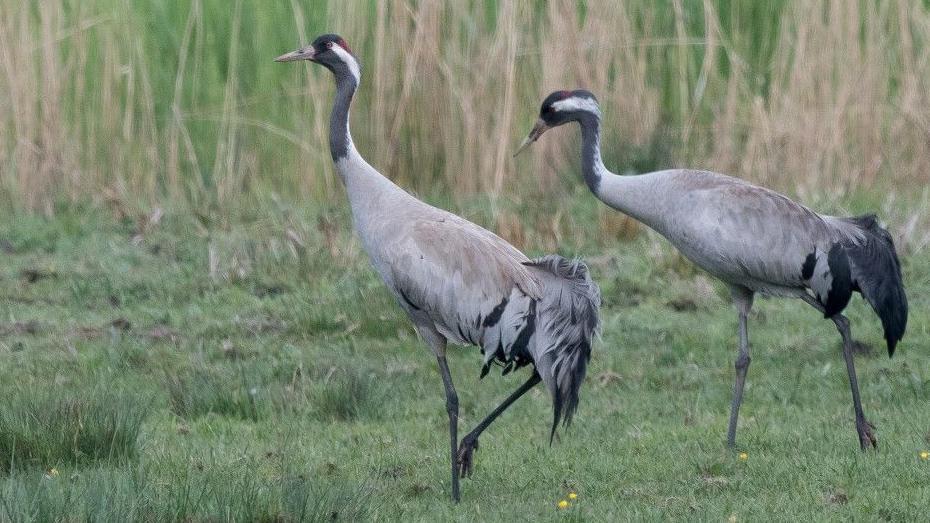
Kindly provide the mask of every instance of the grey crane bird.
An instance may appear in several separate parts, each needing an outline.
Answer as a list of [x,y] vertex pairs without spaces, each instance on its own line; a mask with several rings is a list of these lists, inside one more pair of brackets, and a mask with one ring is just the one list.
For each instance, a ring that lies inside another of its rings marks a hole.
[[[553,418],[550,441],[560,420],[568,425],[577,406],[593,340],[599,325],[599,290],[582,262],[549,255],[532,261],[497,235],[453,214],[421,202],[383,176],[363,159],[354,146],[349,128],[349,109],[360,80],[360,63],[339,35],[323,35],[306,47],[276,58],[277,62],[307,60],[325,66],[335,76],[336,94],[330,124],[330,151],[337,172],[346,188],[356,231],[375,268],[436,357],[445,389],[451,451],[453,501],[459,501],[459,477],[472,474],[473,453],[478,447],[478,436],[513,402],[542,380],[553,399]],[[495,362],[504,366],[504,373],[531,363],[535,367],[532,376],[458,443],[458,401],[445,356],[448,342],[479,346],[483,354],[482,378]]]
[[582,135],[582,168],[585,182],[596,197],[609,206],[640,221],[667,238],[686,258],[729,285],[738,314],[739,352],[735,363],[736,375],[727,438],[728,446],[735,446],[736,427],[746,374],[750,362],[747,319],[755,293],[800,298],[833,321],[841,336],[853,400],[856,427],[862,449],[877,445],[873,430],[863,414],[854,365],[849,321],[842,313],[855,290],[867,300],[881,320],[890,358],[905,331],[908,309],[899,262],[891,236],[872,215],[849,218],[820,215],[778,193],[729,176],[703,171],[676,169],[631,176],[618,176],[605,169],[600,152],[600,108],[594,95],[584,90],[552,92],[542,103],[539,119],[517,153],[539,138],[548,129],[571,122],[579,122]]

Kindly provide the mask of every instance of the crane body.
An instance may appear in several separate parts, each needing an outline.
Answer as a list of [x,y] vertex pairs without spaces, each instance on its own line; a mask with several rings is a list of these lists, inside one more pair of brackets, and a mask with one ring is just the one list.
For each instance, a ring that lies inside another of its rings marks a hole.
[[736,376],[727,440],[728,446],[735,446],[736,426],[749,362],[748,316],[756,293],[799,298],[833,321],[843,340],[843,351],[852,392],[857,431],[862,449],[877,445],[872,428],[863,415],[853,360],[850,324],[842,313],[855,291],[862,294],[881,320],[890,357],[905,332],[908,310],[899,261],[891,236],[872,215],[847,218],[821,215],[778,193],[737,178],[706,171],[678,169],[626,176],[615,175],[603,165],[600,148],[601,111],[594,95],[584,90],[554,92],[543,101],[538,120],[517,154],[551,128],[577,121],[582,132],[582,175],[592,194],[610,207],[631,216],[661,234],[696,265],[729,285],[739,319],[739,351],[735,362]]
[[[506,408],[541,381],[553,398],[553,417],[550,440],[560,421],[567,425],[574,414],[598,325],[599,291],[583,262],[552,255],[532,260],[497,235],[456,215],[424,203],[400,188],[365,161],[354,145],[349,128],[349,108],[361,78],[361,65],[339,35],[322,35],[310,45],[279,57],[277,61],[307,60],[324,66],[334,74],[336,93],[330,124],[329,148],[337,173],[346,187],[355,229],[374,267],[437,360],[444,387],[449,424],[452,500],[459,501],[459,478],[471,474],[479,436]],[[479,346],[483,354],[481,376],[486,375],[494,362],[502,364],[506,372],[527,365],[534,366],[530,378],[458,442],[458,398],[446,360],[447,342]]]

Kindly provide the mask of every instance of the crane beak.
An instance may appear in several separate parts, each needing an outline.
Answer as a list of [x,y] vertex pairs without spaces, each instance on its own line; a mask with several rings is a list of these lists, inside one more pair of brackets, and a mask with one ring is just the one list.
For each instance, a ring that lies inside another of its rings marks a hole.
[[521,144],[514,155],[515,158],[518,155],[541,136],[545,132],[550,128],[542,119],[538,119],[533,128]]
[[308,60],[312,61],[316,55],[316,51],[312,45],[284,54],[276,58],[274,62],[286,62],[302,60]]

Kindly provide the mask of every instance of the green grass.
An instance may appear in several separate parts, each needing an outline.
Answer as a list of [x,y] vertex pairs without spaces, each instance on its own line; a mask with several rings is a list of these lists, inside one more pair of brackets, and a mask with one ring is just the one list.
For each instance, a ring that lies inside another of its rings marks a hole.
[[[605,297],[603,339],[597,346],[574,424],[549,448],[550,400],[540,389],[520,401],[483,435],[473,479],[464,481],[461,506],[450,504],[444,402],[434,362],[378,280],[348,229],[349,219],[342,207],[299,209],[265,205],[237,213],[242,217],[206,227],[187,213],[170,211],[139,238],[135,219],[113,218],[105,210],[75,209],[51,219],[8,213],[0,222],[0,391],[0,520],[265,520],[510,520],[518,518],[593,520],[670,519],[913,520],[924,516],[930,493],[930,462],[920,460],[919,451],[930,448],[930,364],[923,349],[930,344],[930,262],[924,253],[903,260],[912,309],[908,333],[892,361],[884,355],[879,323],[860,299],[849,308],[855,336],[873,349],[856,359],[866,414],[877,427],[879,452],[859,452],[838,336],[831,325],[794,300],[759,300],[750,321],[753,354],[738,440],[745,462],[724,448],[736,336],[735,318],[724,289],[681,260],[668,245],[645,232],[626,242],[567,234],[560,251],[588,258]],[[525,379],[524,374],[479,378],[480,362],[476,348],[450,351],[466,431]],[[597,205],[588,197],[568,196],[575,231],[597,220]],[[476,201],[459,210],[480,223],[494,224],[486,204]],[[504,204],[523,217],[543,212],[546,202]],[[555,504],[573,489],[580,496],[570,509],[558,511]],[[527,244],[540,246],[544,235],[529,230]]]
[[97,386],[88,390],[75,390],[60,383],[56,386],[40,385],[9,387],[3,393],[4,401],[0,411],[0,466],[6,470],[52,465],[56,466],[75,465],[97,461],[117,462],[134,458],[137,452],[137,442],[143,422],[149,413],[149,406],[144,398],[131,392]]

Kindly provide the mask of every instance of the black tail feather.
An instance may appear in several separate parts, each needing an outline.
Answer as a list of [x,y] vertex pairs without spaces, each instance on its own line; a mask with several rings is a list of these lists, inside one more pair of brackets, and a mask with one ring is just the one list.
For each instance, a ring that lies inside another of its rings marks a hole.
[[879,225],[874,215],[866,215],[846,219],[861,229],[867,238],[862,243],[846,245],[846,251],[850,261],[855,289],[859,291],[869,303],[881,320],[887,345],[889,357],[893,356],[897,344],[902,338],[906,328],[908,313],[908,306],[904,288],[900,264],[891,235]]
[[575,347],[566,348],[566,355],[558,361],[554,372],[557,385],[553,392],[553,420],[550,433],[550,446],[552,443],[558,426],[561,420],[566,427],[570,424],[579,402],[579,392],[581,384],[584,378],[591,351],[590,341],[582,338]]

